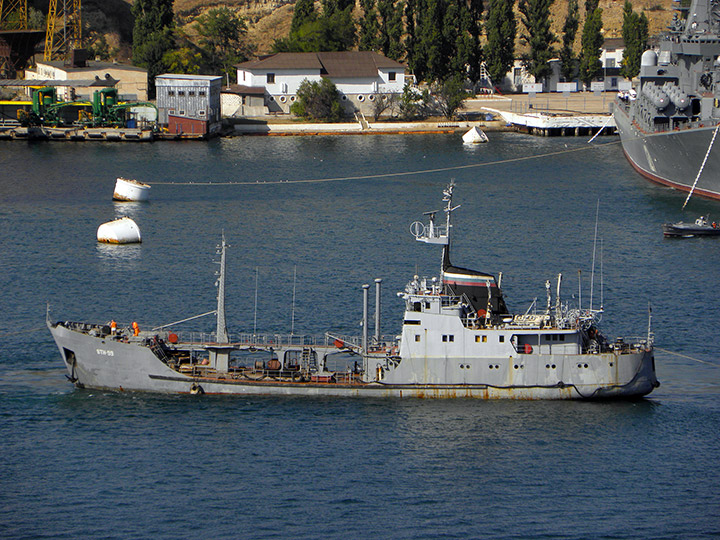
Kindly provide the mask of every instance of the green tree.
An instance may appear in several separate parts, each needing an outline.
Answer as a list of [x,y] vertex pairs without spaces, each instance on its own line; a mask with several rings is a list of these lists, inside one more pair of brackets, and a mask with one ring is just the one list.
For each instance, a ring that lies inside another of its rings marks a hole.
[[523,63],[526,70],[535,77],[536,82],[544,82],[551,73],[551,68],[548,62],[556,55],[552,44],[558,40],[550,28],[550,9],[553,0],[520,0],[519,9],[524,30],[521,34],[521,40],[529,46],[530,52],[523,55]]
[[477,80],[481,51],[479,43],[479,29],[477,22],[479,0],[408,0],[406,12],[406,22],[408,30],[407,49],[407,58],[411,69],[420,80],[435,81],[443,81],[459,72],[471,74]]
[[299,117],[314,120],[339,121],[343,115],[343,111],[339,93],[334,83],[326,78],[322,78],[321,81],[310,81],[306,79],[299,85],[297,92],[297,100],[291,105],[290,109],[293,114]]
[[196,29],[200,38],[200,42],[208,64],[214,73],[220,73],[225,77],[232,72],[234,65],[247,59],[250,51],[244,39],[247,33],[247,26],[244,19],[226,7],[213,8],[197,19]]
[[291,35],[296,32],[304,24],[315,21],[317,19],[317,15],[314,4],[314,0],[297,0],[295,3],[291,25],[290,32]]
[[406,83],[403,89],[403,93],[399,98],[397,103],[400,117],[405,120],[411,120],[427,116],[430,104],[430,95],[428,90],[426,89],[421,92],[416,88]]
[[163,58],[163,61],[169,71],[173,73],[194,74],[200,74],[203,63],[202,54],[190,46],[185,46],[174,50],[166,52]]
[[582,47],[580,61],[580,79],[585,85],[589,85],[591,81],[601,73],[602,67],[600,60],[601,50],[604,40],[601,32],[602,28],[602,9],[596,8],[587,14],[582,36]]
[[379,36],[378,45],[383,54],[388,57],[397,60],[402,58],[404,51],[402,41],[403,32],[404,32],[402,19],[404,6],[403,1],[389,0],[378,0],[377,4],[380,21],[378,30]]
[[457,112],[464,107],[464,101],[469,97],[469,93],[464,89],[464,81],[462,76],[458,74],[441,83],[434,83],[432,86],[432,93],[435,99],[436,105],[443,116],[448,119],[454,118]]
[[151,99],[155,97],[155,77],[167,70],[163,60],[165,53],[175,48],[173,32],[173,0],[135,0],[132,7],[132,13],[134,17],[133,38],[133,63],[148,70],[148,77],[149,83],[148,94]]
[[323,9],[323,13],[325,16],[329,16],[339,11],[352,10],[355,4],[355,0],[322,0]]
[[624,4],[622,34],[625,46],[620,74],[627,79],[631,79],[637,76],[640,71],[641,56],[647,46],[647,41],[649,36],[648,29],[648,21],[644,13],[639,15],[633,11],[631,3],[627,0]]
[[559,54],[561,62],[561,72],[566,81],[570,81],[575,77],[577,70],[577,59],[574,50],[574,44],[579,26],[579,12],[577,0],[569,0],[567,15],[563,27],[563,36],[562,38],[563,44]]
[[358,48],[362,51],[374,51],[380,48],[379,38],[380,28],[376,6],[376,0],[359,0],[363,11],[363,15],[359,21],[358,42]]
[[295,30],[291,29],[289,36],[275,41],[272,46],[273,52],[308,52],[331,51],[343,51],[351,49],[356,43],[355,23],[352,17],[351,8],[341,10],[335,10],[329,15],[324,14],[314,18],[310,17],[303,23],[298,26]]
[[488,72],[493,84],[499,84],[504,78],[514,62],[514,42],[516,34],[516,23],[513,8],[513,0],[490,0],[486,24],[487,41],[484,52]]

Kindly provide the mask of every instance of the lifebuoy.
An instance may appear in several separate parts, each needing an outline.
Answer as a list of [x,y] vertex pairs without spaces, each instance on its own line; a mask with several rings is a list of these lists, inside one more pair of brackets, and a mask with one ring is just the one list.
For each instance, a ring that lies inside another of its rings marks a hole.
[[532,346],[529,344],[525,344],[524,347],[524,353],[527,354],[531,354],[533,350]]

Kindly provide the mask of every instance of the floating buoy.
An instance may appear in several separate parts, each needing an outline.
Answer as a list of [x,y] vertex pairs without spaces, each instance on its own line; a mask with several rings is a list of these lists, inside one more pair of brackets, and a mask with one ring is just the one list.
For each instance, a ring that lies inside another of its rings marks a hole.
[[130,217],[123,217],[113,221],[101,224],[98,228],[97,233],[97,239],[99,242],[115,244],[138,243],[142,242],[140,230],[136,223]]
[[115,190],[113,194],[113,200],[123,202],[138,202],[147,201],[149,197],[149,191],[151,186],[138,181],[119,177],[116,182]]
[[475,126],[465,133],[462,138],[464,143],[471,144],[485,143],[489,141],[488,137],[482,130]]

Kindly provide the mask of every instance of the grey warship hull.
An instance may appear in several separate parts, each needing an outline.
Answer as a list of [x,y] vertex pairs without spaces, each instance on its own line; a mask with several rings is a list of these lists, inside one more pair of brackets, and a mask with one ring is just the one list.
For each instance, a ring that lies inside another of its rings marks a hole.
[[716,141],[717,127],[720,123],[720,12],[718,0],[691,0],[690,4],[678,2],[673,5],[678,12],[656,48],[644,51],[640,60],[639,82],[633,90],[619,95],[613,113],[625,155],[633,167],[641,174],[652,181],[680,190],[720,200],[720,141]]
[[[716,127],[708,122],[692,127],[685,127],[681,129],[648,133],[633,124],[626,108],[621,104],[617,104],[614,110],[614,116],[618,132],[626,158],[636,171],[653,182],[686,192],[691,190],[700,166],[710,145]],[[694,194],[720,200],[720,143],[713,146],[704,167],[703,172],[694,190]]]

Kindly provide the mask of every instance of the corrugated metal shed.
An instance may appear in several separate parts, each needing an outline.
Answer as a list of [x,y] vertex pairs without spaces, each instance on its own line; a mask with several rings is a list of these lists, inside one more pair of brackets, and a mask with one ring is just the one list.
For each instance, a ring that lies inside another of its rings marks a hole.
[[203,121],[212,124],[220,122],[220,95],[222,84],[222,77],[218,76],[166,74],[156,77],[155,82],[157,93],[157,105],[159,113],[159,122],[164,125],[168,124],[170,115]]

